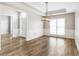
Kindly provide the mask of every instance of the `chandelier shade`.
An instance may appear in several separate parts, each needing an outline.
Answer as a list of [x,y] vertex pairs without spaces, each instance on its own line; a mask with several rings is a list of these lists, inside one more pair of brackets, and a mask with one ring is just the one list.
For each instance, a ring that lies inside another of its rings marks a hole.
[[48,16],[42,16],[42,20],[44,21],[48,21]]

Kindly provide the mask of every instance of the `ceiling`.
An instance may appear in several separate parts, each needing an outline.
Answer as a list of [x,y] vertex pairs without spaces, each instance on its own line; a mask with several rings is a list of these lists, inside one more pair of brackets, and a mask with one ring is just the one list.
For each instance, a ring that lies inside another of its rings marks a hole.
[[43,2],[24,2],[24,3],[29,5],[41,11],[41,12],[45,12],[45,3]]
[[[48,2],[48,12],[51,13],[55,13],[53,14],[58,13],[61,11],[62,12],[73,12],[79,7],[79,3],[77,2]],[[45,2],[24,2],[24,3],[29,5],[36,9],[37,9],[42,12],[45,13],[45,9],[46,5],[45,7]]]

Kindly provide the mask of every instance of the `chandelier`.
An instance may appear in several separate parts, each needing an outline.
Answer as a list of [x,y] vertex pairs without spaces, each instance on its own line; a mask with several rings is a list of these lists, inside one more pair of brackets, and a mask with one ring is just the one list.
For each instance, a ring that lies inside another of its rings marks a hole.
[[45,2],[46,8],[45,16],[42,16],[42,20],[44,21],[48,21],[48,2]]

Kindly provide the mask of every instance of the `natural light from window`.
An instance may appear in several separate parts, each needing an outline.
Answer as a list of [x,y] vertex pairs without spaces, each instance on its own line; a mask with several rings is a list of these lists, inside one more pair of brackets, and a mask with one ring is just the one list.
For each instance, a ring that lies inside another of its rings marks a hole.
[[64,35],[65,33],[65,18],[58,18],[54,19],[51,19],[50,22],[50,34],[59,35]]

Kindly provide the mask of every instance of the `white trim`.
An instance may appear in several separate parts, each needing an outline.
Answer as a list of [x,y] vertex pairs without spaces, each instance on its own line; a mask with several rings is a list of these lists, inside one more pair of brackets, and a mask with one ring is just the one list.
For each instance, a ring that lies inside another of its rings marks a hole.
[[28,5],[21,2],[0,2],[0,4],[13,8],[20,10],[22,10],[26,12],[32,12],[38,15],[41,15],[42,17],[43,13],[42,12]]

